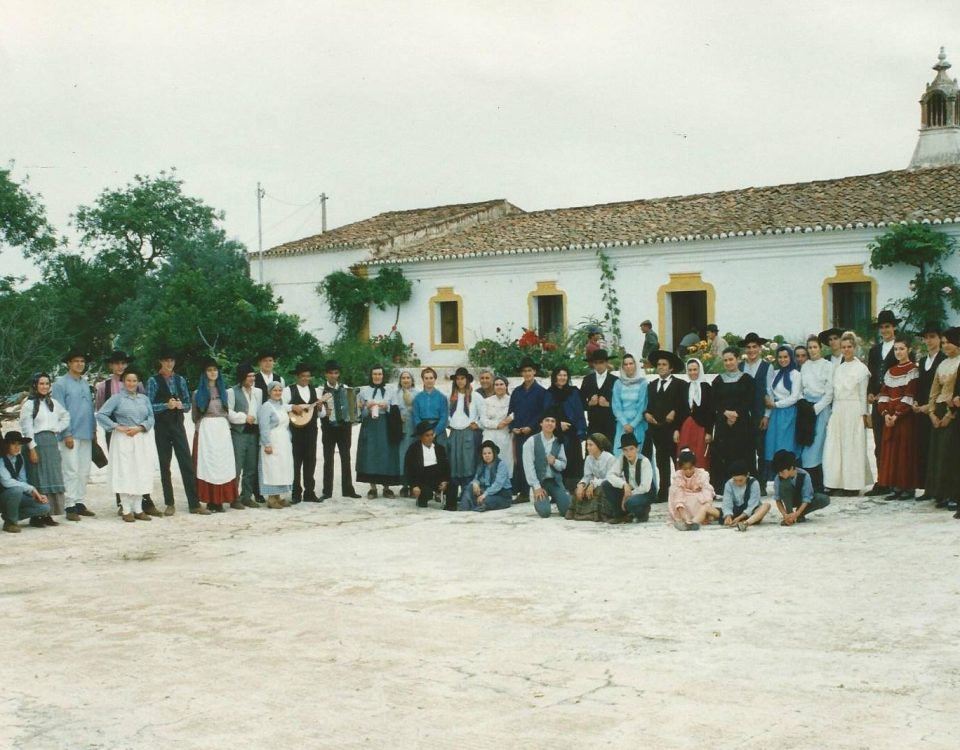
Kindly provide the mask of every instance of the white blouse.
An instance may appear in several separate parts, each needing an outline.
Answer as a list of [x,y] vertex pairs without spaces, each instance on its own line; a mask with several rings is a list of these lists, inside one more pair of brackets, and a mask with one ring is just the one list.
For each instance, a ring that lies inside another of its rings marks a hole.
[[801,376],[802,394],[804,399],[814,404],[814,412],[818,415],[832,403],[833,397],[833,387],[834,365],[832,361],[822,358],[815,360],[808,360],[801,369]]
[[34,403],[32,399],[28,399],[21,405],[20,420],[20,426],[23,436],[33,439],[36,433],[48,431],[58,434],[69,427],[70,421],[69,413],[58,400],[51,398],[54,408],[52,412],[45,403],[41,402],[36,418],[33,417]]
[[[785,378],[781,378],[775,387],[773,383],[779,370],[775,370],[771,367],[767,374],[767,395],[774,401],[775,408],[785,408],[793,406],[798,402],[801,396],[801,372],[795,370],[790,374],[791,384],[790,390],[786,388]],[[765,411],[765,416],[769,417],[773,411],[768,407]]]

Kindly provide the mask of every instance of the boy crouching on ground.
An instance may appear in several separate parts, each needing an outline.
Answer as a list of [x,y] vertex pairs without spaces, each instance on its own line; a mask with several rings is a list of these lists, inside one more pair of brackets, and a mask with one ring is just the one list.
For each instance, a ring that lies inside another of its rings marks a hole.
[[774,455],[774,467],[777,475],[774,481],[774,499],[782,517],[781,525],[791,526],[799,522],[804,522],[810,513],[827,507],[830,503],[829,496],[814,492],[811,478],[807,472],[797,467],[795,455],[791,451],[781,450]]
[[761,502],[761,496],[759,482],[751,476],[746,462],[736,460],[730,465],[731,477],[725,484],[722,499],[722,521],[724,526],[734,528],[740,531],[746,531],[749,527],[762,521],[771,508],[770,502]]

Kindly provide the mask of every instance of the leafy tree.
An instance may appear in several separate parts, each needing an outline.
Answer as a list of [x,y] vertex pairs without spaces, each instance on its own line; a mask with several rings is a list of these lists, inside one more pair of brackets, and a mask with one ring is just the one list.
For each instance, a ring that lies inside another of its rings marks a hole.
[[412,292],[412,284],[398,267],[382,267],[373,279],[345,271],[338,271],[328,274],[315,290],[326,300],[331,318],[340,328],[337,340],[354,339],[360,334],[366,320],[369,308],[372,304],[382,311],[389,307],[397,307],[394,326],[399,319],[400,306],[409,300]]
[[80,206],[74,216],[75,224],[81,235],[82,244],[96,249],[99,257],[112,266],[141,270],[152,270],[175,243],[187,240],[199,240],[216,227],[223,215],[198,199],[182,194],[183,181],[177,178],[175,168],[169,172],[161,171],[157,177],[137,175],[124,188],[103,191],[92,206]]
[[943,322],[946,318],[947,304],[955,311],[960,312],[960,282],[943,268],[943,262],[953,253],[955,245],[953,238],[924,224],[896,225],[889,231],[868,245],[871,255],[870,266],[877,269],[898,265],[908,265],[916,268],[917,272],[909,283],[910,294],[891,303],[903,319],[903,328],[907,330],[920,330],[926,320]]
[[44,253],[55,249],[58,243],[54,230],[47,220],[45,209],[38,196],[32,193],[25,187],[25,183],[17,183],[11,179],[11,169],[0,168],[0,249],[4,244],[21,248],[26,256]]

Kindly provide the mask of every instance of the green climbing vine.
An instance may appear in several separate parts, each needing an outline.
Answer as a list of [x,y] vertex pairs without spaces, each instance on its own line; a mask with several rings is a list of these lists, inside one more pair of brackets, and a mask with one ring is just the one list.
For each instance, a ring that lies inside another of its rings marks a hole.
[[605,308],[603,320],[610,332],[611,338],[611,344],[614,349],[618,349],[621,341],[620,315],[621,311],[619,301],[614,283],[615,281],[616,268],[610,258],[602,249],[598,248],[596,252],[601,279],[600,283],[602,300]]
[[346,271],[336,271],[325,277],[315,290],[326,300],[331,318],[340,328],[338,339],[354,339],[361,331],[367,318],[367,311],[371,305],[383,311],[390,307],[397,307],[393,329],[396,330],[401,305],[409,300],[412,292],[412,282],[406,278],[400,269],[383,266],[372,279]]

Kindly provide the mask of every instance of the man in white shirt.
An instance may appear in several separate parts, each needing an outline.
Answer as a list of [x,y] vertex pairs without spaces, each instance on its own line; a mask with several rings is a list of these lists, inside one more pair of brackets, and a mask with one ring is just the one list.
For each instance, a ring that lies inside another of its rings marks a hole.
[[258,507],[256,500],[259,494],[258,468],[259,448],[259,433],[257,421],[257,414],[262,402],[262,392],[254,386],[256,374],[254,370],[248,363],[242,363],[236,368],[237,384],[227,390],[228,414],[234,451],[238,484],[240,485],[240,500],[245,507],[252,508]]
[[445,448],[434,441],[435,433],[431,422],[423,421],[415,427],[419,440],[410,445],[405,456],[404,467],[410,484],[411,495],[416,499],[417,508],[426,508],[431,497],[439,501],[446,490],[450,480],[450,468]]
[[315,492],[318,436],[319,394],[311,382],[312,374],[310,365],[300,362],[294,370],[297,381],[285,390],[288,402],[292,405],[295,412],[298,405],[302,413],[313,407],[313,412],[306,423],[298,426],[291,422],[292,443],[294,466],[292,498],[291,502],[295,504],[302,500],[306,502],[322,502]]
[[656,500],[657,490],[655,485],[653,468],[648,458],[639,453],[638,441],[634,435],[629,433],[622,436],[621,440],[622,458],[615,463],[600,487],[604,500],[603,520],[613,524],[629,523],[632,516],[639,522],[648,522],[651,503]]
[[286,385],[284,378],[274,372],[276,357],[276,353],[271,350],[260,351],[257,357],[259,370],[256,374],[255,381],[255,385],[261,392],[263,403],[270,399],[268,391],[270,383],[275,382],[279,382],[284,389],[284,397],[285,403],[287,398]]
[[566,459],[563,442],[554,435],[559,421],[557,414],[553,410],[549,410],[540,417],[540,432],[535,434],[524,443],[522,450],[522,463],[536,512],[543,518],[548,518],[551,513],[551,503],[555,502],[561,517],[565,515],[570,506],[571,499],[563,483],[562,473],[566,466]]
[[[877,399],[887,370],[897,363],[893,351],[899,320],[891,310],[883,310],[878,314],[877,325],[881,340],[868,351],[867,364],[870,374],[867,400],[871,407],[872,430],[875,442],[875,456],[878,466],[878,475],[881,458],[881,448],[884,426],[884,421],[878,410]],[[890,488],[881,485],[878,481],[866,494],[870,496],[886,495]]]

